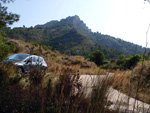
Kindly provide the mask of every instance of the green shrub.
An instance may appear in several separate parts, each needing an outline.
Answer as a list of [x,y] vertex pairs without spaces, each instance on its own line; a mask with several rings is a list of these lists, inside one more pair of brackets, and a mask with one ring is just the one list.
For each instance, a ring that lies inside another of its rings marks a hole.
[[10,50],[11,53],[15,52],[17,47],[16,48],[16,44],[12,42],[6,44],[9,46]]
[[133,55],[135,56],[131,56],[127,58],[125,57],[120,57],[116,64],[116,68],[117,67],[121,69],[131,69],[136,66],[136,65],[141,59],[142,58],[141,55]]
[[52,48],[53,47],[49,46],[44,45],[42,46],[45,51],[51,50]]
[[4,44],[0,44],[0,62],[7,58],[8,55],[10,51],[10,47],[8,45]]
[[98,65],[102,65],[104,61],[105,58],[103,53],[101,51],[97,50],[95,51],[91,54],[89,56],[90,61],[92,61],[96,64]]
[[134,67],[134,65],[135,67],[137,63],[141,60],[141,56],[139,55],[136,55],[129,57],[126,61],[124,65],[125,70],[126,69],[130,69]]

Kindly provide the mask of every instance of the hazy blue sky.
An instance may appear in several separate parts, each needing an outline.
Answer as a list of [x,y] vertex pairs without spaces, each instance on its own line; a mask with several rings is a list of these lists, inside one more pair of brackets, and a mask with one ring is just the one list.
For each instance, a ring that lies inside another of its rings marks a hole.
[[[14,24],[12,27],[19,27],[24,25],[27,27],[34,26],[38,24],[43,24],[52,20],[59,20],[66,17],[71,16],[77,15],[79,16],[81,20],[83,20],[90,29],[95,32],[97,31],[106,34],[120,38],[127,41],[133,42],[133,43],[145,46],[146,34],[147,29],[150,22],[150,4],[148,3],[144,3],[144,0],[15,0],[15,2],[7,5],[9,11],[15,13],[20,14],[20,21]],[[147,47],[150,47],[150,43],[149,46]]]

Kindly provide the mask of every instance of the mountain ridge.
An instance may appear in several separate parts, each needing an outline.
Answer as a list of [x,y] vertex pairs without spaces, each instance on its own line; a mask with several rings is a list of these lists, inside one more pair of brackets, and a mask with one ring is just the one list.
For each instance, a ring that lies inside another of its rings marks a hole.
[[91,29],[88,28],[85,23],[81,20],[80,21],[80,17],[76,15],[74,16],[70,16],[64,19],[59,20],[61,21],[55,20],[51,20],[53,21],[47,22],[46,24],[38,25],[37,25],[33,28],[43,27],[44,28],[49,27],[47,28],[60,25],[64,24],[62,25],[66,24],[70,26],[75,26],[73,27],[78,28],[86,30],[89,32],[92,32]]
[[[102,34],[98,32],[92,32],[91,29],[88,28],[85,23],[81,20],[80,21],[80,17],[76,15],[71,17],[70,16],[65,19],[61,19],[61,20],[57,22],[60,22],[60,24],[63,24],[61,23],[63,20],[71,20],[71,18],[74,22],[75,20],[79,22],[76,23],[80,23],[80,25],[76,25],[80,27],[75,27],[75,30],[76,28],[78,32],[89,39],[100,45],[102,45],[110,49],[112,49],[110,48],[115,49],[123,51],[124,51],[124,48],[125,50],[126,51],[128,51],[127,50],[123,47],[127,45],[131,48],[127,48],[129,49],[129,53],[127,52],[123,52],[124,54],[128,54],[128,55],[133,54],[135,54],[132,52],[130,51],[135,51],[136,47],[137,48],[139,48],[140,49],[143,47],[137,44],[135,44],[131,42],[122,40],[123,39],[113,37],[108,35]],[[106,41],[109,40],[113,41],[113,43],[115,43],[113,46],[113,47],[112,48],[111,44],[107,43],[104,42]],[[143,50],[143,49],[139,51],[138,50],[138,49],[137,50],[137,52],[134,53],[141,53]],[[92,36],[96,34],[98,36]],[[105,39],[103,38],[104,36],[105,38]],[[114,45],[118,45],[116,46],[114,46]],[[51,20],[50,22],[52,22]],[[125,43],[127,44],[124,44]],[[119,49],[118,48],[119,46]]]
[[53,51],[55,49],[63,53],[66,53],[72,55],[80,55],[87,56],[93,51],[98,49],[104,52],[105,55],[109,58],[115,58],[120,57],[118,56],[122,54],[129,55],[140,54],[145,51],[144,50],[141,46],[125,41],[121,39],[117,38],[107,35],[102,34],[98,32],[92,32],[80,18],[80,17],[76,15],[74,16],[70,16],[66,18],[59,21],[58,20],[54,20],[42,25],[37,25],[33,28],[16,28],[9,30],[7,30],[7,33],[10,38],[21,39],[22,39],[28,42],[34,42],[36,41],[42,44],[52,46]]

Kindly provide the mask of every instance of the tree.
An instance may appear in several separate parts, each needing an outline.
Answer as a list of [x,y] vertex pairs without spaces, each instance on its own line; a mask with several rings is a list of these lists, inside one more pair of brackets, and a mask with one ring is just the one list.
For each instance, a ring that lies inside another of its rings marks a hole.
[[11,46],[13,47],[14,45],[9,45],[5,44],[4,39],[3,33],[2,30],[3,27],[7,27],[7,25],[10,25],[19,20],[19,15],[11,13],[8,13],[7,11],[7,7],[2,6],[2,3],[7,3],[15,1],[13,0],[0,0],[0,62],[7,58],[8,54],[14,49],[11,49]]
[[0,29],[7,26],[7,25],[11,25],[15,22],[19,20],[19,15],[18,14],[14,14],[10,12],[9,14],[7,11],[7,7],[2,6],[2,3],[8,3],[13,1],[15,0],[0,0],[0,2],[3,2],[1,3],[0,4]]
[[95,51],[91,54],[89,56],[90,61],[92,61],[98,65],[102,65],[104,61],[105,58],[104,55],[101,51],[97,50]]

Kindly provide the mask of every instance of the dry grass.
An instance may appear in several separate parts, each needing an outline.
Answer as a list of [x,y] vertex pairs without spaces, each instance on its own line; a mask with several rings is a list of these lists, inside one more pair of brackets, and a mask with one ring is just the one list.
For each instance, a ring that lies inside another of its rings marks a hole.
[[[119,90],[120,91],[125,93],[126,94],[132,96],[130,97],[135,97],[135,95],[139,95],[137,97],[137,99],[150,104],[150,95],[149,97],[150,93],[150,61],[146,61],[142,67],[142,64],[138,64],[132,71],[116,72],[115,76],[114,77],[114,81],[113,86],[114,88]],[[138,82],[140,79],[140,84],[138,87]],[[138,93],[136,89],[138,88]],[[142,72],[142,76],[141,74]]]
[[123,89],[123,91],[127,91],[127,88],[129,88],[130,82],[130,76],[131,72],[129,71],[122,72],[120,71],[116,71],[114,74],[114,81],[113,86],[114,88],[122,91]]
[[[39,72],[40,73],[33,72],[26,78],[18,79],[18,83],[12,83],[16,85],[12,85],[8,84],[4,87],[0,87],[0,90],[4,90],[3,96],[4,94],[9,96],[9,98],[5,98],[1,99],[1,100],[6,103],[2,105],[4,106],[8,106],[8,108],[3,106],[3,110],[9,111],[12,112],[41,112],[64,113],[80,113],[78,112],[87,113],[98,113],[110,112],[106,107],[105,109],[105,105],[107,101],[107,91],[110,85],[110,84],[100,81],[98,83],[92,91],[91,98],[86,99],[81,88],[82,88],[82,84],[79,80],[79,75],[82,74],[97,75],[106,74],[106,71],[101,69],[98,67],[93,63],[87,60],[80,56],[73,56],[61,55],[60,53],[51,51],[52,50],[46,51],[40,46],[24,43],[18,41],[18,43],[22,44],[22,45],[24,49],[23,50],[18,52],[25,53],[34,54],[42,56],[46,61],[48,65],[48,68],[46,76]],[[3,75],[8,75],[13,73],[14,69],[10,67],[2,67],[7,70],[4,71]],[[15,93],[12,89],[14,90],[19,93]],[[14,103],[13,104],[13,105],[9,103],[10,102]],[[7,82],[11,82],[8,79]],[[17,91],[16,91],[17,87],[19,87]],[[8,78],[8,76],[4,77]],[[0,77],[2,77],[1,74]],[[16,78],[16,76],[13,77]],[[9,70],[8,72],[6,71]],[[13,98],[12,100],[10,99]]]
[[43,46],[27,43],[22,42],[24,41],[19,40],[9,39],[8,43],[12,42],[16,44],[16,47],[20,48],[24,48],[20,50],[19,49],[17,53],[25,53],[38,55],[44,57],[44,58],[46,61],[48,65],[48,73],[55,73],[55,75],[59,75],[58,74],[60,71],[62,67],[68,67],[73,69],[74,68],[80,71],[80,74],[98,75],[102,74],[106,74],[106,71],[101,69],[98,67],[97,67],[95,63],[89,61],[83,57],[81,56],[73,56],[63,55],[56,51],[54,52],[50,50],[45,51],[42,47]]
[[8,74],[10,78],[12,78],[17,74],[16,67],[13,65],[7,65],[2,63],[1,65],[0,63],[0,69],[3,69],[6,73],[7,76]]
[[80,74],[91,75],[106,75],[106,70],[102,69],[98,67],[93,68],[93,67],[89,68],[84,68],[82,69],[81,67],[80,72]]
[[[113,111],[109,111],[106,107],[104,107],[107,103],[107,91],[111,85],[112,83],[112,81],[107,78],[102,80],[98,75],[96,79],[97,81],[96,83],[93,87],[91,84],[92,91],[90,95],[87,99],[83,92],[84,91],[86,86],[83,86],[81,80],[79,80],[79,72],[77,68],[72,68],[71,66],[69,67],[63,67],[59,70],[60,72],[59,76],[54,76],[50,79],[52,87],[51,91],[56,91],[55,93],[53,92],[52,95],[59,95],[56,100],[59,101],[56,106],[57,108],[56,107],[57,112],[71,113],[70,112],[76,113],[80,112],[85,113],[113,113]],[[46,86],[49,84],[49,81],[46,82],[47,85],[43,85]],[[64,109],[67,109],[64,111],[62,110]],[[52,97],[55,98],[57,97]],[[84,84],[86,84],[85,82]],[[87,90],[89,90],[88,88]],[[84,83],[84,80],[83,81]],[[63,109],[62,108],[63,106]]]
[[[91,96],[90,98],[86,98],[83,94],[83,90],[80,90],[83,88],[82,83],[79,79],[79,72],[77,66],[76,68],[71,66],[61,66],[57,64],[54,66],[58,69],[54,69],[54,72],[57,73],[59,72],[58,76],[52,75],[54,76],[47,76],[49,77],[44,76],[39,72],[40,73],[33,72],[29,75],[29,79],[28,80],[27,85],[21,83],[22,79],[24,80],[24,77],[20,80],[19,78],[17,83],[13,81],[10,85],[10,80],[5,81],[0,84],[0,90],[3,90],[0,95],[0,100],[4,104],[0,105],[0,112],[41,112],[62,113],[81,113],[79,112],[86,113],[113,113],[106,108],[105,105],[107,102],[107,91],[110,85],[106,80],[103,80],[103,81],[99,78],[96,79],[97,83],[92,91]],[[0,69],[3,68],[5,72],[0,71],[0,77],[4,76],[7,80],[9,78],[7,70],[8,70],[12,71],[10,67],[6,67],[4,64]],[[6,79],[4,78],[2,79],[0,79],[0,80],[4,81]]]

